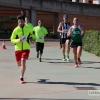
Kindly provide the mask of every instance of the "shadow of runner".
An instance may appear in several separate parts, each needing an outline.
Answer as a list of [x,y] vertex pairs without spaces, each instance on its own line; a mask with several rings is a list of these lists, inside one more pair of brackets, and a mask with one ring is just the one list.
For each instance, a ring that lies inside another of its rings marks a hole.
[[71,61],[66,61],[68,60],[64,61],[61,59],[55,59],[45,58],[41,58],[43,59],[42,62],[52,63],[53,64],[66,63],[74,63],[74,60],[72,59],[69,60]]
[[83,68],[89,68],[96,69],[100,69],[100,67],[80,67]]
[[[61,59],[55,59],[46,58],[42,58],[43,60],[43,62],[53,63],[74,63],[74,59],[70,59],[70,61],[64,61]],[[82,61],[82,64],[93,64],[98,63],[99,65],[100,62],[90,61]],[[55,60],[54,62],[53,60],[54,60]],[[56,60],[58,60],[57,62]],[[61,62],[61,61],[62,61],[63,62]]]
[[39,81],[35,82],[26,82],[29,83],[33,83],[46,84],[57,84],[70,85],[85,85],[96,86],[100,86],[100,84],[94,83],[82,83],[70,82],[48,82],[46,81],[50,79],[39,79]]
[[100,62],[88,61],[82,61],[83,64],[91,64],[100,63]]
[[45,58],[41,58],[44,60],[63,60],[61,59],[55,59]]

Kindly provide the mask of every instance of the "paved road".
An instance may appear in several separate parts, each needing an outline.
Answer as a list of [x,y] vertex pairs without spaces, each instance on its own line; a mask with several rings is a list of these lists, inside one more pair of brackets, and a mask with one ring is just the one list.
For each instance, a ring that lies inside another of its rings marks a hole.
[[19,81],[19,67],[16,65],[14,57],[14,48],[12,44],[9,43],[11,42],[6,42],[6,44],[7,50],[0,50],[0,99],[9,100],[7,99],[16,100],[54,100],[54,99],[58,100],[77,99],[91,99],[95,100],[96,99],[100,99],[100,95],[98,96],[89,96],[88,94],[88,90],[95,89],[100,90],[100,58],[92,54],[83,51],[82,59],[83,63],[79,68],[74,68],[73,64],[74,65],[72,52],[71,50],[70,56],[71,60],[70,62],[64,61],[62,61],[62,56],[61,49],[59,49],[59,43],[57,42],[46,42],[45,45],[44,53],[43,58],[43,62],[39,62],[37,58],[36,57],[35,47],[34,44],[31,48],[31,51],[29,59],[27,62],[27,69],[25,74],[25,78],[26,84],[20,84]]

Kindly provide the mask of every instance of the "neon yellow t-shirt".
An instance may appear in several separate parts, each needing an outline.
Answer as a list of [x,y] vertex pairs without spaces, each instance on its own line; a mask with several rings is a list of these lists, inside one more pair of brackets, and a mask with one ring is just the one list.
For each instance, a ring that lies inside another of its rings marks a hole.
[[25,24],[29,26],[31,29],[32,31],[34,27],[31,23],[26,24],[25,22]]
[[35,38],[36,42],[44,43],[44,37],[47,33],[48,35],[48,33],[46,28],[42,26],[43,27],[37,26],[33,28],[33,30],[35,33]]

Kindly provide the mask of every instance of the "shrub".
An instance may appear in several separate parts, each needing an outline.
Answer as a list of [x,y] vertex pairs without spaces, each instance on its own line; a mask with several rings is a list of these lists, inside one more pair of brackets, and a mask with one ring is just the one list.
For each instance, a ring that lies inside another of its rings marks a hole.
[[86,32],[85,30],[85,34],[83,40],[83,48],[84,50],[94,54],[98,56],[100,56],[100,31],[91,30],[87,30]]

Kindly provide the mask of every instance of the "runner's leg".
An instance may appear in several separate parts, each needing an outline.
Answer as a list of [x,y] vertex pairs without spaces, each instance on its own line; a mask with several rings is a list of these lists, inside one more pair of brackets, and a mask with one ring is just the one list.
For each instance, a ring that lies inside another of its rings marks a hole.
[[43,60],[41,60],[43,52],[44,47],[44,43],[40,43],[40,56],[39,61],[41,62]]
[[19,51],[15,51],[15,56],[17,64],[20,68],[21,64],[21,51],[17,50]]
[[77,58],[77,47],[73,47],[73,51],[74,57],[75,67],[78,67]]
[[62,48],[62,41],[60,36],[60,48]]
[[20,83],[23,83],[24,81],[24,75],[26,68],[26,60],[27,60],[29,56],[29,52],[31,51],[27,50],[23,50],[22,52],[21,59],[21,63],[20,76]]
[[78,46],[77,49],[78,62],[78,64],[81,64],[81,58],[80,60],[82,53],[82,46]]
[[36,46],[37,58],[39,58],[39,44],[40,43],[36,42]]
[[67,39],[66,41],[66,45],[67,55],[66,59],[69,61],[70,61],[69,55],[70,49],[70,39]]
[[62,45],[62,49],[63,59],[64,62],[66,60],[65,55],[65,43],[63,43]]

